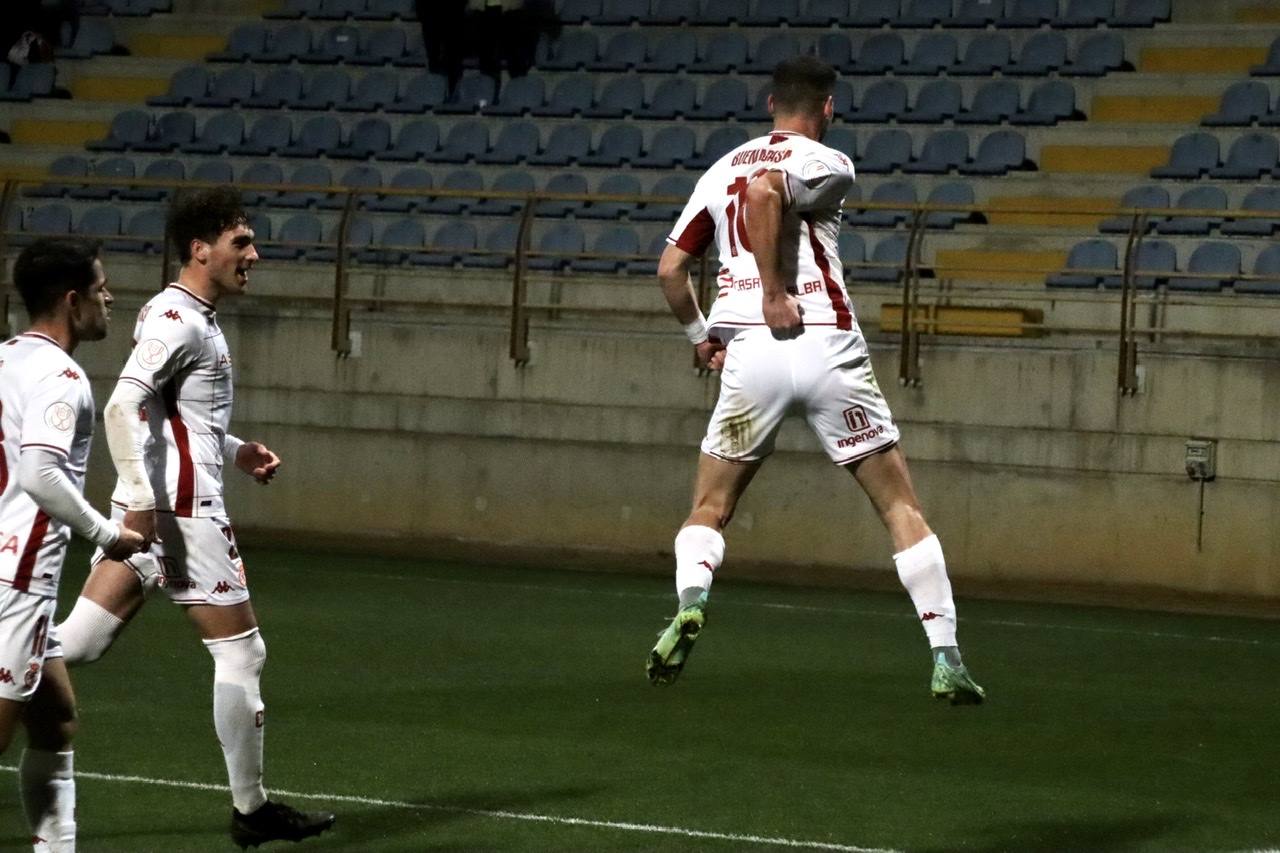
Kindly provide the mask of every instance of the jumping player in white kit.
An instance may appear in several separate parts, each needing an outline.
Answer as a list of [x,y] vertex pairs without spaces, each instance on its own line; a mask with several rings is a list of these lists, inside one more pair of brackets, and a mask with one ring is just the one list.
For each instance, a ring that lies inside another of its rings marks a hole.
[[19,785],[35,851],[74,852],[76,839],[75,794],[71,741],[76,725],[75,699],[53,621],[61,568],[72,531],[95,543],[114,559],[129,558],[145,543],[141,534],[105,519],[86,502],[82,493],[96,413],[88,377],[71,356],[79,342],[99,340],[106,336],[112,299],[95,242],[77,238],[38,239],[20,253],[14,267],[14,280],[30,318],[30,329],[0,345],[0,548],[0,754],[8,748],[20,720],[27,730],[28,744],[19,763]]
[[[956,613],[940,544],[923,517],[898,441],[898,430],[873,375],[869,354],[845,291],[838,251],[841,206],[854,180],[854,165],[842,154],[820,143],[833,118],[834,70],[812,57],[799,57],[776,67],[770,104],[775,126],[770,134],[748,141],[716,162],[700,180],[669,238],[658,268],[665,297],[705,367],[722,371],[720,395],[701,447],[692,511],[675,540],[676,585],[680,609],[647,658],[647,674],[655,685],[675,682],[705,622],[709,587],[724,557],[723,530],[751,479],[773,449],[776,432],[788,412],[802,413],[832,461],[848,470],[866,492],[892,538],[899,577],[910,594],[933,651],[932,694],[956,704],[980,703],[986,695],[965,670],[956,643]],[[690,281],[689,268],[714,242],[719,254],[718,295],[708,320],[702,317]]]
[[335,817],[327,812],[305,813],[268,799],[262,783],[264,710],[259,684],[267,652],[249,596],[244,570],[223,500],[222,465],[232,464],[265,485],[274,477],[281,460],[258,442],[243,442],[228,432],[232,403],[232,359],[214,310],[220,298],[242,294],[258,257],[239,192],[231,187],[180,194],[169,212],[167,230],[183,264],[178,280],[153,297],[139,312],[132,350],[104,412],[107,437],[118,476],[112,514],[149,538],[149,552],[121,561],[96,553],[92,572],[70,616],[60,627],[67,664],[86,663],[100,658],[143,603],[148,589],[158,585],[174,603],[182,604],[215,662],[213,712],[216,733],[224,754],[233,800],[231,839],[242,847],[272,840],[301,840],[332,827]]

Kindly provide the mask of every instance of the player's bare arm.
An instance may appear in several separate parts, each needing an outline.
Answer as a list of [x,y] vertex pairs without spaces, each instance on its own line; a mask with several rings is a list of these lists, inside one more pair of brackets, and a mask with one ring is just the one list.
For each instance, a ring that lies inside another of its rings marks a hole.
[[760,174],[748,184],[746,227],[752,251],[759,269],[761,279],[764,320],[778,337],[792,337],[803,329],[803,321],[798,300],[788,289],[781,265],[779,247],[784,209],[784,175],[780,172],[773,171]]
[[668,245],[660,258],[658,276],[664,296],[674,315],[681,324],[694,347],[699,366],[718,371],[722,369],[724,361],[724,346],[708,336],[704,318],[698,307],[689,271],[696,257],[674,245]]

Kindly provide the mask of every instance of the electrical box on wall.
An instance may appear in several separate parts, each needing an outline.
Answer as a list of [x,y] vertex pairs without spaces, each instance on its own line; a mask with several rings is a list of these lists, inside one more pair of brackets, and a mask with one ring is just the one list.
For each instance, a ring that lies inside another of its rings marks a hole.
[[1185,469],[1188,476],[1195,481],[1212,481],[1216,475],[1216,440],[1208,439],[1187,439],[1185,446]]

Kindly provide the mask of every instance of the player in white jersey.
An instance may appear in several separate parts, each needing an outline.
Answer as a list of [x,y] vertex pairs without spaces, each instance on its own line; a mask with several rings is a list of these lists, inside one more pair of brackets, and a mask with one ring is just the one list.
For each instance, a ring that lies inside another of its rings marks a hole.
[[[892,537],[899,576],[911,596],[933,651],[932,694],[956,704],[981,702],[986,695],[964,668],[956,643],[955,610],[941,546],[925,521],[898,444],[898,430],[874,378],[867,347],[850,309],[837,249],[841,207],[854,179],[854,167],[844,155],[820,143],[833,118],[834,71],[811,56],[785,61],[775,69],[770,107],[775,123],[771,133],[743,144],[717,161],[701,178],[671,234],[659,264],[659,279],[671,309],[684,328],[701,364],[722,371],[720,396],[702,444],[692,511],[675,540],[678,613],[650,653],[645,667],[653,684],[670,684],[676,679],[705,622],[708,590],[725,553],[722,531],[759,466],[772,451],[777,430],[788,412],[803,413],[831,460],[849,471],[864,489]],[[702,318],[690,281],[689,269],[714,241],[720,255],[719,291],[709,319]]]
[[70,356],[79,343],[105,337],[112,302],[96,243],[78,238],[37,239],[18,255],[13,276],[30,318],[29,330],[0,345],[0,561],[0,754],[7,749],[21,720],[29,740],[19,765],[20,789],[35,851],[74,851],[76,838],[72,739],[76,725],[75,698],[52,621],[63,560],[72,531],[95,543],[115,559],[128,558],[144,544],[142,535],[105,519],[86,502],[82,493],[96,413],[87,375]]
[[266,485],[275,475],[281,460],[261,443],[241,441],[228,432],[232,403],[232,360],[215,311],[219,299],[243,293],[258,257],[239,192],[230,187],[180,194],[170,212],[166,229],[183,265],[178,279],[141,308],[134,336],[135,344],[104,413],[108,441],[118,476],[112,514],[150,539],[149,551],[122,562],[96,553],[92,572],[69,618],[59,626],[68,665],[98,660],[142,605],[149,587],[160,586],[173,602],[182,604],[215,662],[213,710],[215,728],[226,762],[233,802],[231,836],[242,847],[271,840],[300,840],[331,828],[335,816],[326,812],[305,813],[268,799],[262,783],[264,710],[259,681],[267,652],[248,593],[244,569],[223,501],[222,467],[228,462]]

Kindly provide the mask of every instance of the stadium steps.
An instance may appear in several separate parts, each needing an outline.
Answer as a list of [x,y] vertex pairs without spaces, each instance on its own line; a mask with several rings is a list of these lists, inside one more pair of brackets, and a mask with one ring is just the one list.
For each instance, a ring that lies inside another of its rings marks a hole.
[[[27,145],[44,146],[69,146],[81,148],[89,141],[102,138],[110,128],[110,121],[76,120],[56,120],[21,118],[14,121],[10,133],[14,147]],[[21,156],[23,152],[14,152]]]
[[[1049,214],[1065,211],[1096,211],[1116,208],[1118,201],[1115,196],[1074,196],[1068,197],[1044,195],[1000,195],[991,197],[988,202],[990,209],[986,216],[990,225],[1056,228],[1086,228],[1095,229],[1106,216],[1098,213],[1083,212],[1067,217]],[[1045,213],[1023,212],[1028,210],[1041,210]],[[1011,209],[1019,212],[1001,212],[1002,208],[1007,210]],[[1108,182],[1108,188],[1115,185]]]
[[987,281],[1007,283],[1014,282],[1042,285],[1047,271],[1060,269],[1064,265],[1067,255],[1066,251],[1046,250],[940,249],[935,252],[932,267],[937,278],[944,279]]
[[1239,8],[1236,11],[1235,19],[1241,23],[1280,23],[1280,8],[1272,4],[1256,4]]
[[1204,115],[1214,112],[1220,102],[1217,96],[1158,95],[1103,95],[1094,97],[1089,117],[1091,121],[1099,122],[1197,124]]
[[1266,47],[1241,46],[1171,47],[1152,46],[1142,50],[1138,67],[1140,71],[1156,73],[1169,72],[1180,73],[1237,74],[1247,77],[1250,67],[1266,61]]
[[1042,171],[1053,173],[1131,174],[1145,176],[1155,167],[1168,162],[1169,146],[1150,145],[1045,145],[1041,150],[1039,161]]

